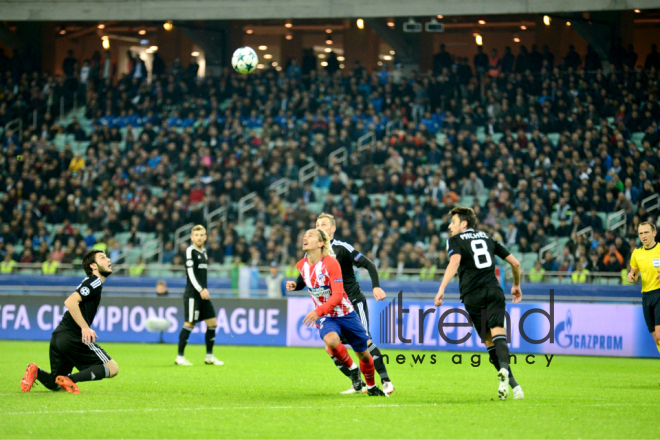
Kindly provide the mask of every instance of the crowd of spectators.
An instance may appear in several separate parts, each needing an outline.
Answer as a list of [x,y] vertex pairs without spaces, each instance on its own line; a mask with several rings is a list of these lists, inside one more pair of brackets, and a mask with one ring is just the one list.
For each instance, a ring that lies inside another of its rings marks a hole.
[[[173,232],[185,223],[205,223],[204,213],[225,206],[228,222],[209,231],[208,251],[211,262],[262,265],[275,261],[290,266],[300,255],[301,232],[313,225],[319,211],[334,214],[338,222],[337,237],[350,242],[377,263],[384,279],[402,274],[405,269],[421,269],[423,279],[435,279],[448,262],[444,247],[448,212],[459,202],[471,201],[484,230],[521,254],[536,252],[557,237],[568,239],[566,248],[542,257],[538,270],[575,272],[577,283],[589,272],[617,272],[624,269],[636,239],[636,223],[655,218],[640,203],[660,190],[660,148],[658,89],[660,58],[654,45],[644,64],[633,61],[633,49],[613,51],[607,71],[589,50],[584,60],[571,48],[560,63],[546,50],[520,48],[520,53],[486,56],[480,48],[472,64],[441,49],[430,73],[406,72],[399,64],[368,70],[356,62],[352,69],[316,69],[310,61],[238,76],[227,68],[220,77],[198,78],[194,60],[185,68],[178,59],[169,69],[160,59],[149,76],[140,60],[131,57],[129,73],[117,78],[114,60],[103,54],[79,63],[70,52],[63,79],[33,72],[8,72],[0,77],[0,118],[3,123],[37,110],[40,123],[24,125],[20,142],[18,133],[6,130],[0,139],[2,154],[0,258],[7,262],[76,261],[87,248],[101,244],[118,257],[123,248],[114,236],[130,232],[129,246],[139,246],[140,233],[154,233],[166,243],[162,262],[181,264],[182,251],[174,247]],[[61,124],[50,103],[60,90],[80,90],[83,78],[89,90],[84,120]],[[252,236],[243,236],[236,202],[254,191],[255,207],[245,213],[245,221],[255,226]],[[599,214],[622,210],[626,213],[626,227],[610,232]],[[299,169],[314,161],[318,176],[299,185]],[[284,178],[292,180],[288,191],[278,196],[269,187]],[[373,132],[375,141],[358,150],[358,139]],[[344,146],[348,160],[330,159],[330,153]],[[54,141],[65,135],[68,142],[60,149]],[[589,225],[594,234],[575,235]],[[12,250],[16,243],[24,248],[19,255]]]

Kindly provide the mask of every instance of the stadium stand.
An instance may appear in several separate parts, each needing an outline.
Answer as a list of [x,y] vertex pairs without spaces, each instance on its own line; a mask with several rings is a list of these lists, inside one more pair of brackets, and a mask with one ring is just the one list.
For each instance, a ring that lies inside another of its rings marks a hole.
[[[543,270],[538,281],[622,283],[621,273],[635,244],[637,224],[648,219],[657,223],[660,155],[658,66],[614,63],[617,68],[606,74],[598,64],[588,72],[570,56],[554,66],[548,57],[538,66],[520,54],[507,70],[493,76],[478,73],[462,58],[432,74],[406,73],[398,66],[369,72],[360,66],[338,71],[267,68],[242,77],[227,70],[218,78],[196,78],[196,72],[176,65],[149,80],[127,76],[100,78],[100,55],[84,65],[90,81],[81,81],[82,70],[72,58],[74,76],[59,78],[36,72],[23,72],[14,60],[0,59],[0,114],[2,157],[0,254],[3,273],[63,273],[91,247],[106,249],[115,264],[162,263],[168,266],[147,265],[146,275],[169,275],[180,264],[189,228],[198,223],[209,225],[209,260],[227,271],[238,265],[267,266],[272,260],[291,267],[299,250],[302,233],[324,211],[338,218],[338,236],[355,244],[385,272],[395,278],[439,279],[448,261],[444,249],[448,211],[458,204],[473,206],[484,228],[521,258],[528,274],[539,259]],[[606,272],[617,275],[608,280],[593,275]]]

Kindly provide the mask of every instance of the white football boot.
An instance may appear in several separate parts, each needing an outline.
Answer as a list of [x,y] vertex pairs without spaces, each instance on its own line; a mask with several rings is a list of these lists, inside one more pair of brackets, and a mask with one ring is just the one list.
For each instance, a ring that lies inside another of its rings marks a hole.
[[175,360],[175,365],[187,366],[191,366],[194,365],[185,358],[186,357],[181,356],[177,356]]
[[516,400],[523,400],[524,398],[524,394],[521,386],[519,385],[514,388],[513,389],[513,399]]
[[223,366],[224,364],[225,363],[219,360],[213,355],[212,354],[210,355],[207,354],[204,361],[206,363],[204,364],[210,365]]
[[499,385],[498,390],[498,395],[500,400],[506,400],[508,396],[509,390],[509,373],[507,369],[501,368],[498,374]]

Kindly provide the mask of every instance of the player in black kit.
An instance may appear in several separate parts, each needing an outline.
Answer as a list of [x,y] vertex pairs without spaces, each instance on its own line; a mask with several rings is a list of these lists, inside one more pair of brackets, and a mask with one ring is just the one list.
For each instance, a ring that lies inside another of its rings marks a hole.
[[442,304],[446,287],[458,270],[460,296],[476,330],[481,336],[487,347],[491,361],[498,371],[499,386],[498,395],[501,400],[507,400],[510,384],[515,399],[524,399],[523,390],[513,377],[509,364],[509,352],[504,324],[506,307],[504,293],[495,275],[494,259],[495,255],[511,264],[513,275],[513,284],[511,290],[514,304],[520,302],[522,295],[520,284],[521,273],[520,264],[502,245],[485,233],[474,231],[477,220],[474,211],[468,207],[456,207],[450,211],[451,221],[449,227],[450,237],[447,243],[447,250],[450,261],[435,299],[436,307]]
[[[95,331],[90,328],[93,322],[101,300],[102,284],[112,272],[111,263],[108,257],[101,250],[90,250],[83,258],[82,265],[87,276],[65,302],[67,310],[58,326],[53,332],[50,342],[50,356],[51,372],[44,371],[33,363],[29,363],[21,383],[21,390],[29,393],[36,379],[51,391],[65,390],[76,395],[80,392],[76,383],[114,377],[118,374],[118,365],[95,341],[97,337]],[[70,374],[75,366],[79,373]]]
[[214,365],[225,365],[213,355],[213,349],[217,327],[216,316],[207,287],[207,272],[208,260],[204,244],[207,238],[206,229],[201,225],[197,225],[192,228],[191,235],[192,245],[186,249],[186,266],[187,282],[184,294],[184,316],[185,321],[179,336],[178,355],[175,360],[176,365],[192,366],[192,365],[184,356],[184,351],[190,334],[194,328],[196,322],[202,320],[206,323],[207,329],[205,336],[206,350],[205,364]]
[[[340,265],[342,273],[344,288],[348,297],[369,335],[369,316],[366,299],[356,279],[353,266],[366,268],[369,273],[372,282],[374,298],[378,301],[384,299],[386,295],[379,285],[378,272],[373,262],[359,252],[349,244],[333,238],[337,226],[333,215],[321,213],[317,219],[316,228],[325,231],[331,240],[332,249]],[[394,387],[388,375],[386,367],[379,349],[372,341],[370,336],[368,343],[368,348],[373,358],[375,367],[381,379],[383,386],[383,392],[389,395],[394,391]],[[305,285],[301,274],[295,282],[287,282],[287,288],[292,287],[288,290],[301,290]],[[333,358],[336,366],[350,379],[352,373],[337,360]],[[357,391],[353,386],[341,394],[351,394],[361,392],[366,392],[367,388],[364,384],[361,389]]]

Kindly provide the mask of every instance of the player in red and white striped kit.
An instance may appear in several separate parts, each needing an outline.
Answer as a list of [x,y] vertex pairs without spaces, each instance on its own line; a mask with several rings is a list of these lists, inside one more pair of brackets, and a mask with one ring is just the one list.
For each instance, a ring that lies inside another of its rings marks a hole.
[[[296,265],[317,308],[308,313],[303,322],[307,327],[315,323],[326,346],[326,351],[350,371],[354,388],[359,392],[363,385],[360,375],[360,370],[364,374],[368,394],[372,396],[388,396],[375,385],[375,367],[367,346],[369,336],[353,307],[344,290],[340,265],[333,255],[328,235],[323,231],[316,229],[309,229],[303,237],[303,250],[308,253]],[[354,363],[340,339],[340,334],[352,347],[360,361],[359,369]],[[287,281],[287,291],[298,290],[295,281]]]

